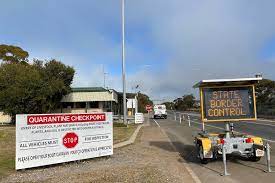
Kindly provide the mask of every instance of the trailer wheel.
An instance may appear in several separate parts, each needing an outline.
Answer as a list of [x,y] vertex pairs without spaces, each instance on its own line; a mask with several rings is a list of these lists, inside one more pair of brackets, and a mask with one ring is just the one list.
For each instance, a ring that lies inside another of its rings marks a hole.
[[251,161],[256,162],[260,161],[261,157],[259,157],[253,156],[248,159]]
[[249,160],[255,162],[256,162],[260,161],[261,157],[257,157],[256,154],[256,150],[254,149],[252,156],[249,157]]
[[206,164],[210,161],[208,160],[210,159],[204,158],[203,152],[203,148],[202,145],[199,145],[198,148],[198,156],[200,160],[200,161],[202,164]]

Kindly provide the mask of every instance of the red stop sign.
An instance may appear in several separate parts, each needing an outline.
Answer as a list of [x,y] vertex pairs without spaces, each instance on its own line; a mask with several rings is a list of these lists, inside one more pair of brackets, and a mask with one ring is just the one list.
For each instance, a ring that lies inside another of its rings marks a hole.
[[66,134],[63,138],[63,145],[67,148],[74,148],[78,143],[78,135],[73,132],[70,132]]
[[146,105],[146,110],[148,111],[152,111],[152,106],[150,105]]

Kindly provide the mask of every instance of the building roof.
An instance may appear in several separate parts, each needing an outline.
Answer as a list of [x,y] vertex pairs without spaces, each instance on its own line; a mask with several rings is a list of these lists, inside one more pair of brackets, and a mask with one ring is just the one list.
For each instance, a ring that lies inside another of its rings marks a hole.
[[68,94],[64,96],[63,97],[61,101],[62,102],[83,102],[102,101],[113,101],[117,102],[118,100],[117,94],[115,90],[108,90],[102,87],[78,87],[76,88],[72,88],[72,91]]
[[76,87],[71,89],[73,93],[74,92],[103,92],[110,91],[102,87]]
[[215,86],[222,86],[239,85],[245,85],[254,84],[262,80],[262,77],[256,77],[254,78],[245,78],[227,79],[216,79],[206,80],[202,80],[194,85],[193,87],[196,88],[200,87]]

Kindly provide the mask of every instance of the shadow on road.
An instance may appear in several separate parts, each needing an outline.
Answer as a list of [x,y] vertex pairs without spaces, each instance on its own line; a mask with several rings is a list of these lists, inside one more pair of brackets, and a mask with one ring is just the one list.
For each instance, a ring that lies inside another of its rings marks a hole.
[[196,157],[196,150],[194,145],[187,145],[177,141],[172,143],[175,148],[172,147],[170,142],[162,141],[152,141],[154,142],[150,142],[150,146],[154,146],[161,149],[171,152],[178,152],[181,157],[186,161],[188,162],[199,163]]
[[197,157],[196,156],[196,150],[194,145],[184,144],[180,142],[177,141],[173,142],[172,143],[175,148],[173,148],[169,142],[161,141],[157,141],[155,142],[150,142],[150,145],[171,152],[178,152],[180,157],[182,157],[178,159],[179,162],[184,163],[184,162],[189,163],[193,163],[205,168],[214,172],[218,174],[220,174],[222,173],[206,165],[201,164]]

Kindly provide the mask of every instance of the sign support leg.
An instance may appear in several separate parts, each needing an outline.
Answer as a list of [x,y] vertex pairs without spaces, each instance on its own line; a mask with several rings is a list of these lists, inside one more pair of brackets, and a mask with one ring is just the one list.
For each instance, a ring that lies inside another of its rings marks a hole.
[[224,173],[220,175],[225,176],[231,175],[227,172],[226,154],[226,150],[225,145],[222,145],[222,151],[223,159],[224,169]]
[[226,139],[229,139],[230,137],[230,126],[229,122],[226,122],[225,125],[225,129]]
[[264,172],[269,173],[273,173],[275,172],[271,170],[271,163],[270,150],[270,146],[268,142],[266,145],[266,152],[265,150],[266,156],[267,166],[267,170]]

